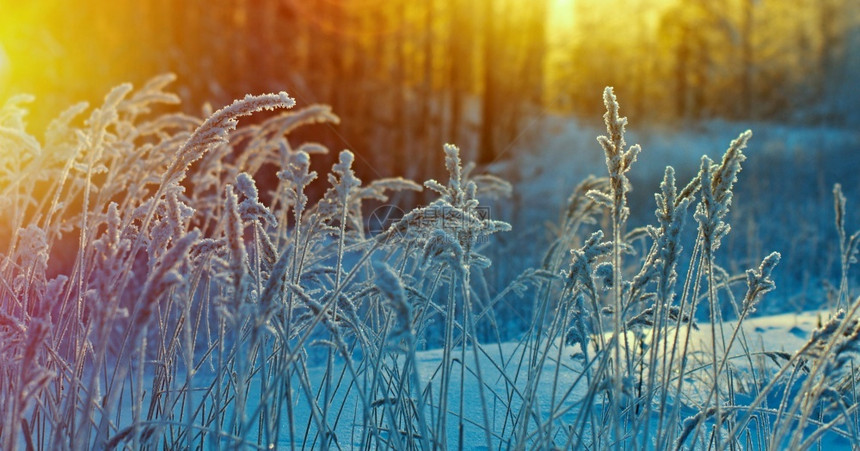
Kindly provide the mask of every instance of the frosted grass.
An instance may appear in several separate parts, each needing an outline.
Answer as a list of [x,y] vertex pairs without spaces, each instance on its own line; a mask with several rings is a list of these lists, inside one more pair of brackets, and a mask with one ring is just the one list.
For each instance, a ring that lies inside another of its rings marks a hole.
[[[329,150],[317,143],[298,143],[289,133],[306,124],[339,121],[327,107],[318,105],[280,112],[256,125],[240,125],[238,118],[261,110],[296,107],[286,93],[249,96],[202,118],[176,113],[152,114],[155,105],[179,102],[167,88],[173,77],[162,75],[137,90],[126,84],[113,89],[97,109],[78,104],[58,116],[41,141],[27,132],[24,117],[29,96],[11,98],[0,111],[0,207],[4,207],[0,295],[0,446],[4,449],[298,448],[525,449],[810,448],[814,446],[859,445],[855,358],[860,350],[860,326],[851,274],[857,251],[857,234],[846,232],[847,200],[838,184],[833,193],[842,274],[833,311],[758,319],[752,314],[772,302],[780,253],[768,252],[749,265],[724,261],[731,214],[744,199],[734,195],[736,184],[744,184],[744,149],[756,143],[749,130],[738,135],[718,163],[704,156],[697,173],[681,176],[668,166],[655,198],[654,218],[643,222],[631,213],[634,161],[649,162],[648,149],[626,144],[628,124],[610,87],[604,93],[606,136],[600,138],[607,176],[585,178],[568,198],[546,250],[525,241],[515,244],[540,264],[516,274],[501,241],[524,240],[508,222],[486,215],[487,201],[500,202],[518,188],[465,162],[455,144],[442,146],[448,180],[418,183],[400,178],[363,181],[355,174],[353,153],[344,149],[324,177],[328,187],[322,196],[312,196],[313,159]],[[368,211],[400,192],[426,189],[438,197],[407,211],[384,230],[370,233]],[[522,316],[517,339],[502,339],[502,314]],[[271,186],[257,185],[263,175],[274,181]]]

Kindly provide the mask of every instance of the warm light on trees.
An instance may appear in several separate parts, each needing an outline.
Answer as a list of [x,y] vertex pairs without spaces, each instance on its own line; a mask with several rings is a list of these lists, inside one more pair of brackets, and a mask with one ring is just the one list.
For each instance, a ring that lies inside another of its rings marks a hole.
[[218,105],[244,93],[287,89],[305,103],[328,103],[344,120],[342,126],[308,133],[334,147],[355,149],[360,169],[420,177],[408,163],[420,157],[423,170],[432,174],[442,170],[427,151],[448,140],[459,142],[483,165],[505,158],[506,151],[528,127],[525,118],[552,112],[594,115],[593,93],[608,85],[618,85],[631,113],[657,120],[722,118],[747,119],[789,118],[816,121],[848,117],[834,114],[835,105],[845,105],[846,69],[860,60],[858,33],[860,4],[846,0],[807,0],[787,3],[746,0],[539,0],[487,0],[377,1],[373,0],[243,1],[215,0],[117,2],[36,0],[27,2],[0,1],[0,47],[0,95],[30,91],[45,108],[36,108],[30,120],[34,127],[44,127],[49,112],[83,98],[96,101],[103,87],[129,80],[139,84],[156,73],[176,72],[181,97],[194,109],[208,101]]

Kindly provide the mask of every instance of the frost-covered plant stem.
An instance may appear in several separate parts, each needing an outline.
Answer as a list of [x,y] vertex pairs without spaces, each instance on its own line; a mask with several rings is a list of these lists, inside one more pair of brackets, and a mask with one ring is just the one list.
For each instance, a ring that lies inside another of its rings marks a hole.
[[[780,258],[780,254],[775,252],[767,256],[763,261],[758,271],[750,270],[747,272],[748,278],[748,290],[741,303],[741,310],[728,343],[724,345],[724,351],[722,357],[719,361],[715,374],[722,374],[729,360],[729,352],[732,348],[741,330],[742,323],[751,313],[755,311],[755,306],[763,294],[770,291],[774,288],[773,282],[770,278],[771,272],[778,262]],[[718,389],[717,384],[714,384],[709,392],[704,405],[706,409],[710,404],[712,399],[718,399]],[[719,407],[718,405],[715,415],[719,414]],[[718,440],[718,448],[723,445]],[[717,419],[717,425],[719,426],[721,422]],[[718,352],[714,352],[715,359]]]
[[[338,211],[338,236],[334,286],[333,291],[338,292],[342,290],[342,279],[344,246],[346,235],[346,226],[352,190],[360,185],[360,181],[354,176],[352,168],[353,156],[350,151],[342,151],[339,157],[339,162],[333,166],[333,172],[341,177],[330,176],[333,186],[331,190],[335,193]],[[333,396],[332,389],[332,373],[334,354],[333,348],[329,347],[327,354],[326,373],[324,377],[325,390],[323,400],[323,422],[327,428],[330,402]],[[332,296],[332,317],[336,317],[338,313],[337,296]],[[323,449],[328,448],[328,434],[323,432],[321,444]],[[318,314],[322,316],[327,315],[327,308]]]
[[[735,440],[743,432],[747,425],[751,420],[753,415],[761,409],[759,406],[770,396],[775,388],[789,370],[797,371],[798,367],[803,364],[802,360],[814,341],[809,341],[785,362],[775,374],[771,377],[769,382],[759,392],[755,399],[747,405],[742,407],[743,415],[733,424],[728,433],[726,441],[730,443]],[[780,446],[777,438],[782,436],[777,434],[781,431],[776,430],[771,433],[769,440],[770,444],[769,449]],[[681,449],[683,445],[683,437],[676,442],[676,449]],[[780,415],[783,406],[780,406],[780,410],[776,412],[777,421],[783,415]],[[800,391],[800,396],[806,392]],[[833,336],[839,336],[834,332]],[[791,387],[787,385],[786,390]],[[790,426],[792,422],[787,422]],[[859,305],[855,302],[855,306]],[[783,401],[787,400],[783,397]]]
[[[689,329],[684,334],[683,349],[680,335],[682,328],[680,318],[675,325],[675,332],[668,360],[662,373],[662,393],[659,405],[666,406],[672,382],[672,375],[677,374],[681,375],[685,374],[687,362],[687,354],[690,337]],[[701,249],[701,240],[697,239],[691,254],[679,305],[679,311],[683,313],[688,304],[691,316],[695,312],[698,299],[701,261],[700,253]],[[656,442],[657,449],[664,449],[672,439],[672,435],[678,423],[673,420],[679,417],[681,406],[677,401],[672,404],[669,416],[662,412],[658,421],[658,434]],[[673,394],[675,400],[681,399],[684,377],[678,377]],[[673,368],[676,359],[679,360],[677,373],[673,373]]]
[[[721,316],[717,307],[719,300],[716,295],[714,273],[713,269],[714,263],[714,257],[707,242],[703,245],[707,283],[708,285],[707,290],[709,313],[709,319],[711,323],[711,332],[710,334],[712,351],[711,355],[712,359],[711,363],[712,371],[712,388],[713,400],[716,411],[715,415],[716,419],[716,424],[714,428],[715,440],[717,447],[721,446],[722,426],[723,417],[721,413],[720,378],[720,373],[721,367],[718,366],[718,355],[720,352],[717,343],[717,335],[720,330],[720,336],[724,341],[724,337],[721,332],[722,328],[722,323]],[[710,406],[711,396],[709,395],[704,405],[705,410]],[[723,346],[722,352],[726,353],[729,350]]]
[[[614,338],[612,342],[612,373],[610,377],[613,390],[611,397],[612,410],[611,425],[617,445],[621,446],[622,431],[619,398],[624,391],[622,369],[621,337],[626,338],[626,328],[624,320],[622,260],[623,230],[629,211],[627,204],[627,194],[631,187],[626,175],[640,150],[638,144],[627,148],[623,134],[628,119],[619,116],[619,105],[612,89],[608,87],[604,92],[603,98],[606,111],[604,115],[608,135],[597,138],[606,155],[606,163],[610,179],[610,195],[602,200],[610,209],[612,233],[613,296],[613,328]],[[605,197],[594,193],[594,198]]]
[[193,429],[195,415],[190,414],[194,412],[193,405],[193,399],[191,395],[192,380],[196,371],[194,365],[194,338],[191,325],[192,319],[191,308],[192,298],[188,297],[182,302],[183,312],[182,317],[186,323],[183,329],[183,335],[184,345],[182,351],[182,356],[185,368],[185,407],[186,411],[185,436],[186,440],[185,445],[188,449],[192,449],[194,444],[192,431]]
[[142,233],[138,234],[131,247],[130,257],[123,263],[122,276],[115,286],[118,292],[124,291],[129,283],[135,257],[142,244],[145,235],[156,213],[156,209],[163,198],[183,180],[190,165],[199,159],[215,145],[226,141],[227,134],[238,126],[238,118],[263,110],[273,110],[279,108],[292,108],[296,102],[283,91],[278,94],[268,94],[256,96],[247,95],[244,99],[235,101],[230,105],[217,111],[198,127],[183,145],[179,148],[170,165],[162,176],[139,228]]
[[[479,349],[480,345],[475,330],[475,321],[473,316],[471,294],[472,290],[471,285],[471,268],[467,266],[465,270],[463,289],[464,293],[464,333],[463,348],[465,353],[466,342],[465,337],[470,337],[475,365],[475,375],[478,381],[478,387],[479,397],[481,404],[483,420],[484,434],[487,448],[492,449],[490,414],[486,397],[484,385],[484,380],[481,368],[479,356]],[[461,399],[465,398],[464,394],[466,390],[461,390]],[[465,362],[465,354],[462,361]]]
[[[82,322],[85,285],[85,263],[84,256],[86,247],[88,226],[87,215],[89,208],[89,202],[90,186],[92,182],[92,170],[94,158],[97,149],[92,149],[89,160],[84,191],[84,205],[81,216],[81,226],[79,238],[79,247],[77,261],[78,277],[76,281],[78,289],[78,296],[75,309],[75,316],[78,322]],[[82,413],[81,424],[77,428],[77,440],[74,446],[78,446],[89,443],[90,437],[89,418],[95,401],[91,395],[95,388],[95,378],[90,380],[87,400]],[[97,368],[103,364],[107,346],[101,346],[94,367]],[[74,338],[79,343],[86,342],[85,336],[81,335]],[[79,331],[80,335],[84,333],[83,329]],[[86,432],[81,431],[86,427]]]
[[613,276],[614,281],[612,290],[613,296],[613,336],[611,341],[612,347],[612,372],[610,377],[613,390],[610,396],[612,409],[611,421],[615,439],[620,446],[622,434],[622,427],[619,413],[622,407],[619,402],[619,398],[624,391],[623,387],[621,345],[620,336],[626,337],[626,330],[622,317],[624,310],[622,302],[621,265],[621,218],[616,206],[612,212],[613,247],[612,252]]
[[834,199],[835,221],[837,233],[839,239],[840,259],[840,268],[841,274],[838,294],[836,305],[836,310],[842,309],[843,304],[847,304],[850,295],[848,274],[850,266],[856,263],[860,244],[860,230],[848,236],[845,230],[846,200],[840,184],[835,184],[833,189]]
[[[732,198],[732,189],[745,157],[742,151],[752,135],[750,131],[746,131],[733,140],[724,155],[720,165],[713,165],[708,157],[703,157],[699,174],[701,199],[694,216],[699,224],[699,237],[702,241],[702,260],[708,285],[707,292],[711,330],[713,393],[716,422],[715,430],[715,441],[720,447],[721,441],[723,416],[720,411],[722,403],[720,392],[720,368],[718,360],[717,334],[719,330],[724,352],[728,352],[725,346],[725,337],[723,332],[714,272],[714,253],[719,248],[722,238],[728,234],[730,226],[723,221],[728,212]],[[709,408],[710,396],[704,408]]]
[[[292,185],[287,187],[291,192],[294,202],[293,206],[294,224],[292,235],[291,257],[288,278],[292,284],[298,285],[302,271],[301,256],[308,246],[301,246],[303,237],[302,233],[304,216],[307,201],[307,197],[304,191],[307,184],[316,178],[316,172],[309,172],[310,162],[308,154],[303,152],[298,152],[288,161],[286,170],[278,173],[279,178],[286,178]],[[289,339],[293,322],[293,310],[294,294],[291,289],[286,296],[286,318],[283,326],[285,330],[285,338],[281,347],[281,351],[278,355],[285,368],[283,377],[286,393],[292,393],[292,366],[288,362],[288,356],[293,352],[289,344]],[[296,434],[293,407],[293,402],[286,402],[288,429],[290,440],[290,448],[295,449],[295,440]],[[286,231],[287,221],[286,210],[281,225]],[[279,237],[288,235],[286,233],[279,233]],[[286,258],[285,254],[280,258]]]
[[[669,315],[667,311],[674,304],[674,291],[677,280],[676,270],[682,251],[680,238],[685,218],[693,193],[688,191],[679,196],[676,188],[674,168],[668,166],[665,171],[660,193],[654,196],[658,207],[655,213],[660,224],[659,234],[654,244],[658,256],[659,268],[657,276],[657,293],[655,318],[652,339],[652,345],[649,351],[650,364],[646,389],[645,404],[644,443],[650,443],[651,432],[650,428],[654,405],[652,401],[656,387],[657,362],[660,361],[661,379],[659,387],[661,406],[665,406],[666,397],[669,385],[666,376],[672,365],[665,353],[669,352],[668,333],[670,326],[675,328],[675,338],[682,327],[684,311],[683,306],[679,308],[677,322],[673,325],[669,324]],[[664,409],[660,409],[657,430],[656,443],[659,443],[665,417]]]
[[[452,361],[451,353],[454,345],[453,335],[454,331],[454,320],[456,304],[454,287],[456,278],[454,270],[452,268],[452,279],[449,286],[446,308],[446,317],[442,365],[442,372],[440,386],[440,393],[436,435],[439,439],[440,443],[447,444],[447,439],[448,394],[450,383],[450,377]],[[462,416],[459,421],[462,427]]]
[[[829,362],[830,358],[818,358],[813,361],[806,379],[798,392],[799,394],[786,414],[787,418],[791,418],[800,410],[800,424],[804,424],[813,412],[817,400],[808,396],[808,394],[820,394],[828,379],[826,374],[821,374]],[[860,296],[851,303],[843,321],[839,325],[835,332],[831,335],[821,355],[832,357],[834,349],[849,330],[850,319],[855,317],[860,311]],[[791,421],[781,421],[775,431],[771,444],[771,448],[781,446],[782,440],[791,430],[793,426]],[[796,429],[791,437],[790,449],[796,449],[803,437]]]

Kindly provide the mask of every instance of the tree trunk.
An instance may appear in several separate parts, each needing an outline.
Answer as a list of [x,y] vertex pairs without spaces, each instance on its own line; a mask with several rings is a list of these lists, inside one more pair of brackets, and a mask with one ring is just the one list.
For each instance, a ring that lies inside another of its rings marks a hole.
[[494,131],[497,115],[496,108],[496,100],[498,88],[495,74],[497,63],[495,59],[496,36],[494,30],[495,20],[492,0],[484,0],[484,20],[483,69],[484,89],[482,103],[482,121],[480,131],[479,150],[477,164],[485,165],[494,162],[496,155],[494,136]]

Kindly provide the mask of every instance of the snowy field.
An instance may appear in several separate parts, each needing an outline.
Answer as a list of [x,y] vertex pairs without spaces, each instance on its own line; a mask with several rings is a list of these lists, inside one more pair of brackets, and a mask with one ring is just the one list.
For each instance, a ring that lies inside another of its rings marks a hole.
[[[550,356],[542,364],[543,373],[539,380],[530,382],[526,375],[528,344],[520,342],[481,345],[476,364],[471,347],[466,349],[465,381],[461,386],[458,373],[452,382],[458,388],[450,393],[448,447],[454,449],[487,450],[484,426],[480,422],[484,417],[479,394],[482,389],[486,394],[490,425],[492,449],[506,449],[514,445],[509,438],[515,429],[516,411],[522,407],[522,394],[526,392],[528,383],[535,383],[533,402],[539,411],[561,411],[560,417],[573,425],[587,402],[588,387],[584,379],[580,347],[555,343],[548,349]],[[778,370],[774,362],[776,353],[794,354],[808,342],[814,330],[829,318],[830,312],[821,311],[760,317],[744,321],[740,334],[744,337],[729,353],[729,361],[736,378],[751,383],[765,381]],[[336,430],[340,446],[347,449],[364,449],[367,431],[362,427],[362,404],[353,391],[345,383],[336,395],[336,403],[345,407],[338,413],[341,420]],[[711,353],[711,325],[703,325],[694,330],[684,327],[678,335],[682,341],[689,335],[689,353],[696,366],[706,366],[705,360]],[[688,385],[682,394],[681,412],[690,416],[701,410],[711,386],[703,369],[691,372],[690,377],[704,379]],[[417,352],[418,370],[422,383],[437,386],[443,354],[439,349]],[[311,442],[282,440],[277,448],[305,448],[316,444],[315,428],[311,427]],[[306,425],[313,423],[308,406],[300,403],[305,409],[297,409],[296,422],[304,430]],[[826,445],[848,446],[849,442],[837,433],[827,437]],[[321,380],[327,369],[323,366],[309,367],[310,380]],[[728,341],[737,324],[730,321],[723,324],[721,337]],[[559,446],[571,445],[562,434],[556,439]],[[458,442],[461,416],[463,420],[463,443]],[[739,393],[737,398],[751,400],[750,393]],[[483,376],[481,383],[475,375],[479,365]],[[341,365],[334,370],[339,374],[345,371]],[[461,410],[457,400],[465,399]]]
[[[588,385],[583,377],[584,371],[581,347],[554,342],[547,349],[549,356],[541,363],[542,373],[536,381],[528,380],[526,368],[530,351],[526,342],[507,342],[481,346],[475,361],[472,347],[467,347],[463,374],[455,373],[452,381],[456,389],[449,394],[448,447],[475,450],[487,450],[485,428],[478,420],[485,418],[479,394],[482,390],[486,395],[492,449],[505,449],[513,445],[509,438],[516,429],[517,411],[522,408],[524,393],[529,392],[529,385],[534,384],[532,401],[538,411],[559,411],[562,419],[574,425],[586,404],[596,402],[588,399]],[[741,387],[754,388],[756,383],[766,382],[777,372],[779,356],[796,354],[812,337],[813,332],[829,319],[830,312],[819,311],[759,317],[745,321],[738,332],[739,339],[729,353],[728,363]],[[695,368],[688,376],[695,382],[688,385],[681,394],[680,411],[691,418],[701,410],[712,386],[706,374],[707,359],[712,353],[710,324],[692,329],[684,326],[677,335],[681,341],[689,339],[688,353]],[[370,431],[363,427],[363,415],[378,415],[384,407],[381,402],[365,412],[360,398],[351,383],[342,382],[334,394],[332,402],[339,406],[335,420],[338,446],[345,449],[365,449]],[[297,435],[282,438],[277,449],[317,447],[319,439],[309,405],[299,400],[295,410],[294,423]],[[418,374],[422,383],[438,389],[443,352],[439,349],[416,352]],[[328,370],[324,365],[308,366],[307,377],[312,381],[323,380],[326,372],[331,371],[349,380],[348,372],[341,363]],[[847,446],[851,443],[842,435],[848,432],[840,431],[825,437],[824,446]],[[729,342],[738,322],[728,321],[721,325],[720,343]],[[251,384],[248,399],[263,399],[258,384]],[[749,401],[754,397],[754,392],[738,392],[735,397]],[[779,407],[779,398],[773,397],[764,403],[774,410]],[[651,329],[644,329],[646,343],[650,345]],[[560,435],[557,440],[561,447],[570,439]],[[403,366],[403,358],[391,361],[391,366]],[[655,421],[650,434],[654,438],[657,425]],[[476,376],[479,367],[483,377],[480,381]],[[252,401],[248,409],[257,408],[256,403]],[[282,424],[283,430],[289,430],[289,424]],[[292,384],[301,385],[297,377]],[[668,339],[676,338],[673,332]]]

